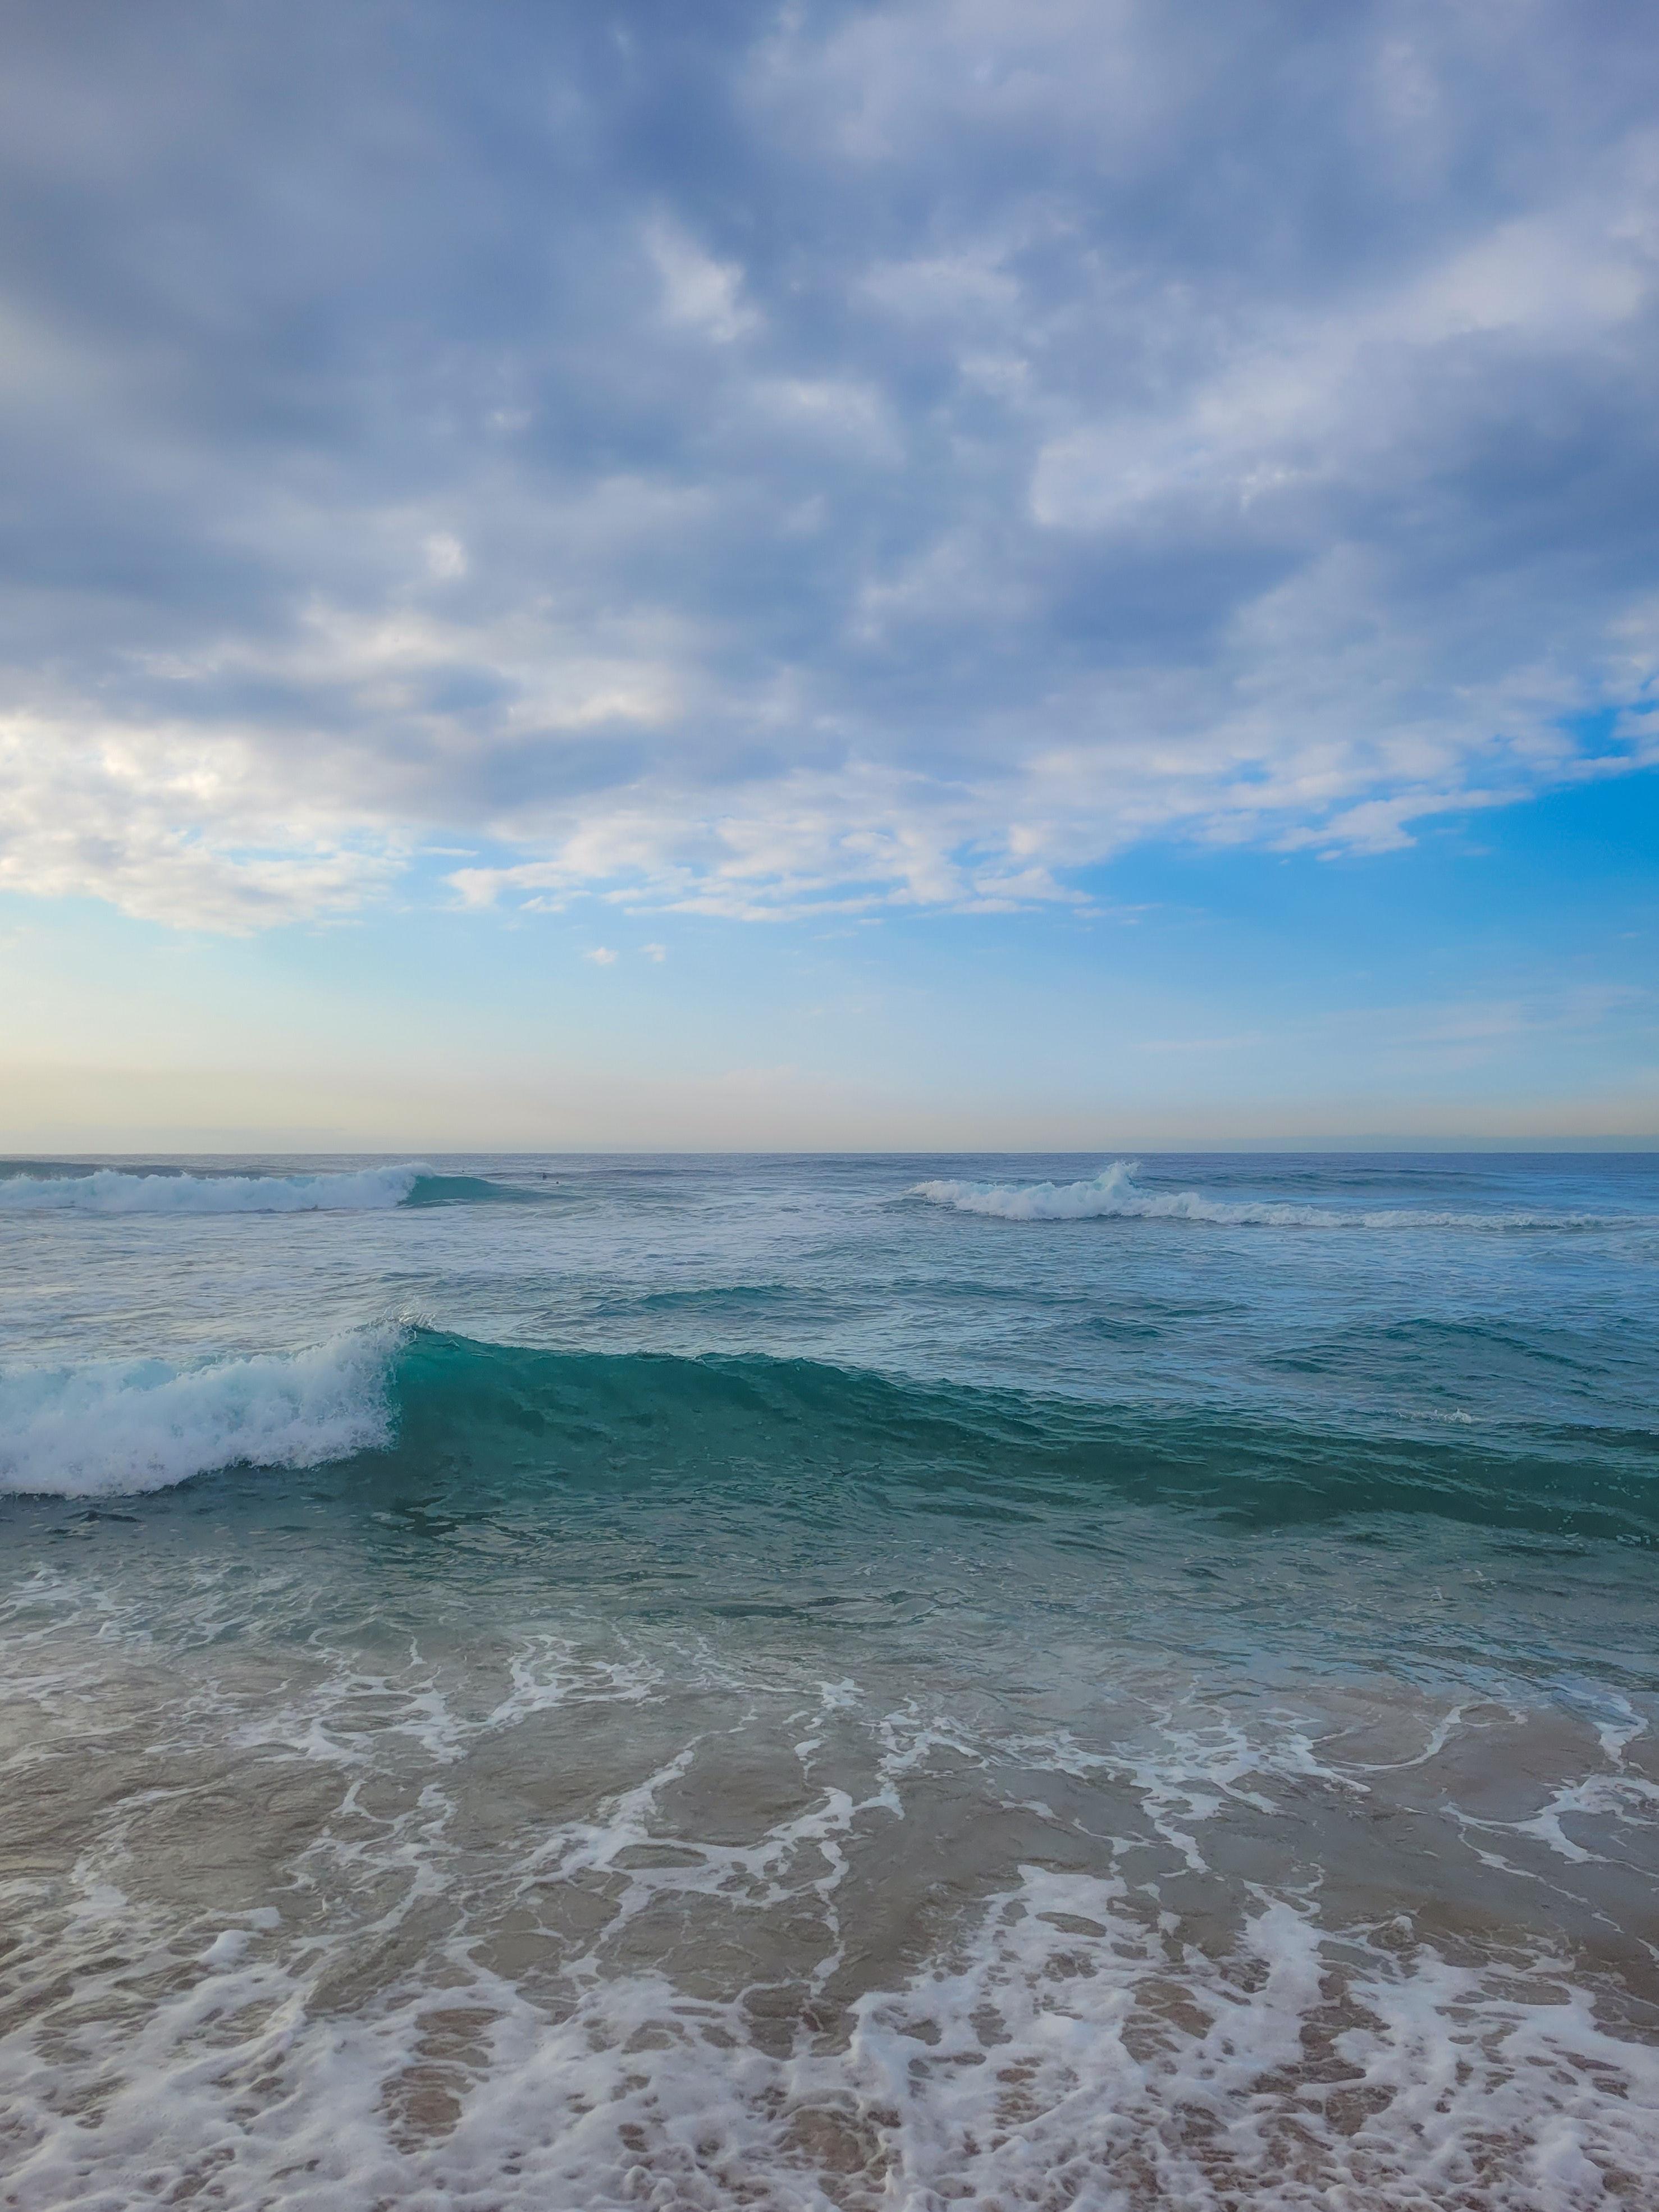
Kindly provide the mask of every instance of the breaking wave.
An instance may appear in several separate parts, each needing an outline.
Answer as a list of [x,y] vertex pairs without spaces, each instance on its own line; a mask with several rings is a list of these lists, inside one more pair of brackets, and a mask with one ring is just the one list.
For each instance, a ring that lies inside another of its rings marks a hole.
[[1608,1225],[1601,1218],[1577,1213],[1531,1212],[1439,1212],[1408,1207],[1360,1212],[1327,1206],[1220,1199],[1196,1191],[1150,1192],[1136,1182],[1137,1164],[1117,1159],[1088,1179],[1068,1183],[994,1184],[955,1180],[931,1180],[915,1185],[910,1194],[958,1211],[1015,1221],[1071,1221],[1103,1218],[1180,1220],[1237,1226],[1389,1229],[1448,1228],[1477,1230],[1588,1228]]
[[0,1212],[47,1213],[57,1212],[108,1215],[154,1214],[290,1213],[323,1211],[377,1211],[399,1206],[476,1202],[530,1196],[480,1177],[443,1175],[419,1162],[355,1170],[289,1176],[63,1168],[46,1174],[25,1167],[0,1170]]
[[155,1358],[0,1376],[0,1492],[96,1498],[164,1489],[222,1469],[313,1469],[340,1462],[343,1478],[412,1482],[469,1505],[509,1495],[522,1504],[556,1486],[610,1495],[642,1482],[820,1516],[836,1497],[855,1513],[881,1498],[927,1510],[1017,1522],[1095,1502],[1170,1506],[1255,1527],[1315,1522],[1354,1514],[1427,1513],[1477,1523],[1644,1543],[1659,1540],[1659,1442],[1650,1432],[1538,1425],[1495,1441],[1447,1430],[1434,1416],[1360,1431],[1221,1410],[1143,1410],[1079,1398],[896,1377],[805,1358],[567,1352],[484,1342],[426,1328],[388,1325],[342,1336],[311,1350],[176,1366]]
[[390,1329],[347,1335],[294,1355],[268,1354],[179,1368],[159,1358],[104,1363],[0,1376],[0,1492],[85,1497],[113,1496],[168,1488],[203,1474],[234,1465],[292,1468],[315,1466],[386,1442],[390,1432],[388,1385],[399,1333]]

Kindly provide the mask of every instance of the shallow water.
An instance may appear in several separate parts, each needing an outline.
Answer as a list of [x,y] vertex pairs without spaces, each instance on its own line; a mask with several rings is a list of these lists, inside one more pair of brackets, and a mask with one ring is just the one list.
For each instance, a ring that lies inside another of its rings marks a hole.
[[1571,2208],[1651,2203],[1659,2164],[1659,1160],[1585,1159],[789,1160],[125,1163],[100,1179],[45,1161],[0,1181],[0,1474],[6,1680],[0,2128],[7,2206],[1056,2206]]

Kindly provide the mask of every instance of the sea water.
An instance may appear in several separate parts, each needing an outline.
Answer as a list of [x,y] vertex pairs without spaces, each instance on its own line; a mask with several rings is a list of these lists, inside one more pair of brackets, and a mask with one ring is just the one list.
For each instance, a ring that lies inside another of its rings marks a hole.
[[1127,1161],[958,1158],[15,1162],[0,1166],[0,2203],[8,2207],[561,2208],[1156,2207],[1560,2212],[1659,2203],[1659,1159],[1217,1156]]

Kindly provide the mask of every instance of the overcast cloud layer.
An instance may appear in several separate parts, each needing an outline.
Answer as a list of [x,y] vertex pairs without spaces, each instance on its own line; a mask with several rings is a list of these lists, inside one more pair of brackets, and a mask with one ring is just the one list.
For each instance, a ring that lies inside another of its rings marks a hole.
[[1076,898],[1076,871],[1150,834],[1336,850],[1398,844],[1426,818],[1659,757],[1659,24],[1650,3],[1231,4],[1231,0],[918,0],[896,5],[304,4],[36,0],[0,29],[1,550],[0,886],[106,897],[144,917],[239,929],[403,895],[556,905],[582,893],[738,916]]

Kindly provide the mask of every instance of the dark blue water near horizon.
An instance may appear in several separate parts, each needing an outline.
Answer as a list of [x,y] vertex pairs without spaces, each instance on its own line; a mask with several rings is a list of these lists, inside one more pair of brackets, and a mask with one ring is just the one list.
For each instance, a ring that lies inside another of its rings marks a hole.
[[188,2196],[230,2205],[1164,2206],[1583,2208],[1649,2203],[1659,2159],[1659,1156],[1252,1155],[227,1159],[0,1162],[0,1589],[13,2005],[0,2024],[0,2126],[21,2209]]

